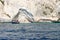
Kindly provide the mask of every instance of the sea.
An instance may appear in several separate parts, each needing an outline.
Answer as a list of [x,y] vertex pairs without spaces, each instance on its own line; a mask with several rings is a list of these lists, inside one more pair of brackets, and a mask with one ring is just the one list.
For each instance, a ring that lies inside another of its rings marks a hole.
[[52,23],[46,22],[43,22],[39,23],[21,23],[17,24],[7,23],[0,23],[0,40],[60,40],[60,23]]

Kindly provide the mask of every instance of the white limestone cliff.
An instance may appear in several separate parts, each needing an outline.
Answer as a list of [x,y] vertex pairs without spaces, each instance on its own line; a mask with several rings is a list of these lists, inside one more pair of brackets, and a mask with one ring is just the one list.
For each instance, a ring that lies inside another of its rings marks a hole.
[[[6,21],[7,22],[12,20],[15,15],[17,15],[18,12],[20,8],[26,9],[27,11],[33,15],[34,21],[39,22],[41,22],[41,19],[47,19],[54,20],[58,20],[59,17],[60,19],[59,15],[60,17],[60,12],[59,14],[60,10],[60,1],[58,0],[1,0],[5,3],[3,5],[0,0],[0,21],[4,20],[3,21],[3,22]],[[24,15],[22,10],[21,14],[19,14],[18,20],[20,21],[18,22],[24,23],[28,23],[30,22],[26,19],[25,14]]]

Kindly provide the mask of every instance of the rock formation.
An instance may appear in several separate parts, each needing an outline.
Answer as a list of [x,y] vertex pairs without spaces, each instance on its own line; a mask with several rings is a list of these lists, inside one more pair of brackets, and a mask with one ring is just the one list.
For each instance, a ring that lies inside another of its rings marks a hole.
[[[33,16],[35,22],[41,22],[41,19],[46,19],[47,21],[46,22],[50,20],[58,20],[60,18],[60,1],[59,0],[0,0],[0,22],[9,22],[9,21],[12,21],[14,16],[15,17],[15,15],[17,15],[17,14],[20,8],[27,10],[28,12],[30,12]],[[31,19],[27,20],[28,18],[26,18],[24,12],[21,11],[21,14],[20,13],[18,18],[19,22],[21,22],[21,23],[29,23],[30,21],[29,21]],[[42,20],[43,22],[44,20]],[[48,20],[47,20],[48,19]]]

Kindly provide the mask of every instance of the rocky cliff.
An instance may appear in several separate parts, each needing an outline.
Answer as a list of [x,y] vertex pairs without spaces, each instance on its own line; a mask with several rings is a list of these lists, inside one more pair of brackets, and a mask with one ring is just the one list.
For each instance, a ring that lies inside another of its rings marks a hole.
[[[34,22],[38,22],[47,21],[45,22],[53,20],[58,20],[60,17],[59,18],[60,14],[60,1],[58,0],[0,0],[0,22],[8,22],[14,19],[17,19],[19,22],[24,23]],[[24,10],[18,10],[20,9],[26,9]],[[18,15],[17,16],[17,14],[18,14]],[[31,14],[31,15],[30,16],[30,14]],[[32,15],[34,16],[31,16]],[[45,19],[46,19],[46,20],[45,21]]]

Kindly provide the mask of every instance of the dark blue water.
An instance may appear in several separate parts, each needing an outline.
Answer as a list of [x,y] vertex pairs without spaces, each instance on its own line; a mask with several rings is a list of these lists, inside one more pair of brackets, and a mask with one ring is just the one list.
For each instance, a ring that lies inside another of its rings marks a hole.
[[6,23],[0,23],[0,40],[60,40],[60,23],[22,23],[18,24]]

